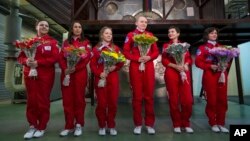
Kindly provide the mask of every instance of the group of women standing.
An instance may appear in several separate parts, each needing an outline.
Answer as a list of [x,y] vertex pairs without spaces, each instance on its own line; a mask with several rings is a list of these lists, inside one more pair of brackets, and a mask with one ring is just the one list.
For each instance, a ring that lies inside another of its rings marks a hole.
[[[115,118],[117,111],[117,103],[119,92],[119,79],[118,72],[124,63],[118,63],[108,68],[108,74],[104,69],[104,63],[101,57],[101,52],[105,50],[111,50],[117,52],[121,52],[118,46],[113,43],[112,29],[109,27],[103,27],[100,31],[99,36],[100,40],[94,48],[91,48],[90,41],[83,36],[83,27],[79,21],[73,22],[70,30],[68,39],[64,41],[62,48],[60,52],[57,46],[57,41],[48,35],[49,26],[47,21],[41,21],[36,24],[37,36],[44,41],[36,47],[36,54],[34,59],[28,58],[22,50],[18,57],[18,61],[24,65],[24,78],[27,91],[27,103],[26,116],[30,126],[29,130],[25,133],[24,138],[29,139],[35,137],[43,137],[50,114],[49,110],[50,106],[50,94],[54,82],[55,70],[54,64],[58,61],[62,71],[61,76],[61,87],[65,121],[64,129],[60,132],[60,136],[66,136],[72,132],[75,136],[81,136],[84,123],[84,112],[86,104],[84,96],[88,78],[87,65],[90,61],[90,68],[94,75],[95,94],[97,98],[96,115],[99,127],[98,135],[106,135],[107,131],[111,135],[117,135]],[[126,58],[131,61],[129,67],[130,81],[132,92],[133,119],[135,127],[133,131],[134,134],[140,134],[144,124],[148,134],[155,134],[154,91],[154,87],[155,77],[153,60],[157,58],[159,54],[158,48],[156,43],[152,44],[145,56],[141,56],[137,45],[132,38],[136,35],[145,33],[147,34],[154,35],[146,30],[148,20],[143,16],[139,16],[136,21],[136,29],[128,33],[126,37],[123,49],[123,53]],[[227,82],[222,85],[218,84],[219,74],[218,67],[215,62],[217,61],[207,50],[218,46],[217,40],[218,32],[217,28],[208,28],[204,34],[205,44],[199,47],[195,63],[198,67],[204,70],[202,83],[207,95],[207,100],[206,111],[212,131],[217,132],[228,132],[228,129],[224,127],[225,123],[225,116],[227,109]],[[168,97],[170,113],[175,133],[181,133],[183,128],[188,133],[193,133],[190,123],[190,118],[192,114],[192,109],[193,99],[191,89],[190,67],[193,63],[189,52],[184,53],[185,61],[183,65],[177,64],[173,58],[164,51],[162,54],[162,64],[166,67],[165,74],[165,80],[168,93]],[[70,45],[85,49],[86,53],[85,59],[80,59],[76,66],[69,68],[67,63],[67,59],[63,48]],[[172,25],[168,31],[169,42],[163,44],[163,50],[167,49],[172,43],[179,43],[180,29]],[[28,75],[30,68],[36,68],[38,73],[37,77],[31,77]],[[64,86],[63,81],[66,75],[70,75],[70,81],[69,85]],[[104,78],[106,79],[106,83],[105,87],[98,87],[99,80]],[[185,83],[181,79],[180,72],[185,72],[187,77]],[[145,68],[144,72],[139,70],[140,63],[145,63]],[[145,111],[144,117],[141,111]]]

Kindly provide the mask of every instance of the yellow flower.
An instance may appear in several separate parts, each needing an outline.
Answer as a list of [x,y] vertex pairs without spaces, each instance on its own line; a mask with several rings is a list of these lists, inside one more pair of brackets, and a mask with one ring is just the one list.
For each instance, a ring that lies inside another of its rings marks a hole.
[[125,62],[126,60],[125,56],[123,54],[119,54],[119,59],[121,62]]
[[152,35],[143,33],[144,34],[138,34],[133,37],[133,39],[137,44],[142,45],[150,45],[159,40],[158,39],[158,38]]
[[101,53],[101,57],[103,58],[106,63],[106,64],[110,66],[120,62],[125,62],[126,59],[125,59],[124,55],[119,52],[111,51],[102,51]]
[[111,52],[110,55],[111,56],[116,59],[118,59],[118,54],[115,52]]

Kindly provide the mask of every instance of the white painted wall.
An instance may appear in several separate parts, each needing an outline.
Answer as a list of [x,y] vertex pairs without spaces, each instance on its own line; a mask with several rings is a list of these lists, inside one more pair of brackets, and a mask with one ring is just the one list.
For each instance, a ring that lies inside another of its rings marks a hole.
[[249,56],[250,52],[250,41],[239,45],[238,44],[238,48],[240,49],[240,54],[239,58],[240,62],[241,76],[242,80],[243,94],[244,95],[250,95],[250,54]]

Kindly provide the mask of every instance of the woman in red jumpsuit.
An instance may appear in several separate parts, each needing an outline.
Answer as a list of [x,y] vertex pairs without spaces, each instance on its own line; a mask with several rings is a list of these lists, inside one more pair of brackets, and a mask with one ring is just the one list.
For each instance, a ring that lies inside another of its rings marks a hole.
[[[225,124],[225,119],[227,108],[227,82],[228,71],[225,72],[226,78],[226,82],[224,83],[218,83],[221,72],[218,69],[217,63],[218,63],[215,57],[211,54],[209,52],[210,49],[220,46],[220,45],[217,41],[218,34],[218,30],[213,27],[209,27],[211,28],[207,28],[204,32],[204,39],[205,43],[199,47],[197,51],[195,65],[203,70],[202,84],[206,93],[207,100],[206,111],[207,116],[209,120],[209,125],[211,126],[211,130],[214,132],[223,132],[227,133],[230,131],[224,126]],[[229,68],[231,63],[228,64],[228,70]]]
[[[22,50],[18,57],[18,62],[24,65],[24,79],[27,92],[27,101],[26,116],[30,126],[29,130],[25,133],[24,138],[29,139],[33,137],[39,137],[43,136],[50,116],[50,94],[54,83],[55,71],[55,63],[57,62],[59,50],[57,46],[57,41],[48,35],[49,25],[47,21],[39,21],[36,26],[37,34],[36,38],[37,38],[41,41],[37,47],[36,46],[36,51],[34,60],[27,58],[24,52]],[[36,68],[37,72],[37,76],[29,76],[30,68]]]
[[[87,70],[86,66],[88,63],[90,59],[91,55],[91,48],[89,40],[88,40],[84,38],[82,26],[80,22],[76,21],[72,24],[70,33],[67,40],[64,41],[62,50],[61,50],[60,54],[59,63],[62,71],[61,76],[61,85],[63,104],[64,111],[65,117],[65,121],[66,123],[63,131],[61,131],[60,136],[67,136],[70,132],[74,132],[75,137],[76,136],[80,136],[82,133],[82,128],[84,125],[84,112],[86,104],[85,101],[85,89],[87,85],[88,76],[87,75]],[[65,52],[63,50],[64,47],[70,47],[68,46],[72,45],[79,48],[85,49],[86,53],[85,57],[80,59],[76,66],[72,68],[67,67],[67,60]],[[66,75],[70,75],[69,84],[70,85],[65,85],[63,82],[65,78]]]
[[[142,110],[143,104],[144,102],[145,110],[145,115],[144,120],[146,128],[148,132],[148,134],[155,134],[154,124],[155,124],[154,101],[155,75],[153,60],[157,58],[159,54],[158,48],[156,43],[152,44],[146,56],[140,56],[140,53],[138,47],[133,40],[133,36],[139,34],[148,33],[146,34],[154,35],[146,30],[148,20],[143,16],[139,16],[141,17],[138,17],[135,24],[136,24],[136,29],[133,31],[128,33],[124,44],[123,52],[126,58],[130,60],[129,75],[130,73],[130,82],[132,89],[133,95],[132,99],[133,111],[133,118],[135,126],[134,131],[133,131],[135,135],[141,134],[141,130],[143,123]],[[145,71],[141,71],[139,70],[139,66],[141,62],[145,62]]]
[[[181,133],[181,128],[185,128],[183,129],[188,133],[193,133],[193,129],[190,126],[190,119],[192,112],[192,104],[193,102],[191,88],[191,77],[189,69],[192,63],[191,57],[188,51],[184,54],[184,63],[183,65],[179,64],[177,64],[174,58],[165,52],[165,51],[171,44],[176,43],[180,43],[179,39],[178,39],[180,34],[180,30],[178,27],[172,26],[168,29],[168,36],[170,40],[170,41],[164,44],[163,46],[162,63],[166,68],[164,77],[168,93],[170,113],[171,118],[173,123],[174,131],[176,133]],[[180,73],[184,71],[186,73],[187,79],[184,81],[182,81]]]
[[[97,102],[96,113],[97,118],[99,127],[99,135],[104,136],[102,135],[106,135],[106,128],[109,128],[109,131],[111,135],[117,135],[117,131],[115,128],[116,124],[115,122],[115,118],[117,111],[117,105],[119,93],[119,77],[118,70],[120,70],[123,65],[123,63],[118,63],[109,68],[108,72],[107,74],[104,70],[104,62],[100,55],[102,51],[106,51],[111,50],[116,52],[120,52],[120,51],[119,47],[113,44],[113,42],[112,29],[108,27],[103,27],[100,31],[99,36],[100,40],[98,44],[93,48],[93,58],[91,59],[90,66],[92,72],[93,72],[94,76],[94,80],[95,90],[97,98]],[[103,87],[99,87],[98,84],[100,79],[102,79],[103,78],[107,79],[106,80],[106,85]]]

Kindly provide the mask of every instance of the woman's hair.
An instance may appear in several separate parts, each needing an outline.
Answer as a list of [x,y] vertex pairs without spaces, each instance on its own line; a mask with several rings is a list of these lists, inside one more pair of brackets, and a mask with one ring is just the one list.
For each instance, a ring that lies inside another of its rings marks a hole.
[[210,28],[206,28],[204,31],[203,36],[203,41],[206,42],[208,41],[208,36],[211,32],[216,31],[217,31],[217,35],[219,33],[218,29],[214,27],[208,27]]
[[73,35],[74,37],[73,31],[73,27],[75,23],[79,23],[81,25],[82,31],[81,35],[80,36],[80,41],[84,41],[85,39],[83,30],[83,26],[80,21],[73,21],[70,27],[68,38],[69,45],[70,44],[74,43],[73,42]]
[[35,27],[37,27],[40,22],[43,21],[47,22],[49,24],[47,20],[36,20]]
[[[99,41],[97,45],[97,47],[100,47],[102,44],[102,40],[103,42],[102,36],[106,29],[110,29],[112,33],[112,28],[107,26],[103,26],[105,27],[102,27],[99,33]],[[114,46],[113,41],[113,36],[111,42],[111,47],[113,47]]]
[[148,20],[146,16],[142,15],[141,15],[136,18],[136,22],[138,22],[141,17],[142,17]]
[[180,29],[178,27],[174,26],[170,26],[168,29],[168,30],[173,29],[175,29],[177,33],[180,33]]

